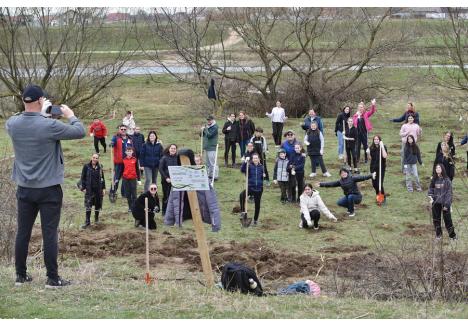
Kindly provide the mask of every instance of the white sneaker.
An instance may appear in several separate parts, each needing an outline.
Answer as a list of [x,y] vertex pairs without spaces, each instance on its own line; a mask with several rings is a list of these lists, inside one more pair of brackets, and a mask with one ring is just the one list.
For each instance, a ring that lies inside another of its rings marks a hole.
[[303,228],[302,223],[302,221],[301,221],[298,226],[300,227],[298,228]]
[[312,173],[308,176],[312,178],[315,177],[316,177],[317,174],[316,173]]
[[338,155],[339,160],[342,160],[344,156],[341,154]]
[[319,226],[315,227],[314,225],[314,230],[318,230],[319,228]]
[[331,175],[327,170],[327,172],[322,175],[326,177],[331,177]]
[[355,216],[355,212],[351,213],[349,213],[349,217],[354,217]]

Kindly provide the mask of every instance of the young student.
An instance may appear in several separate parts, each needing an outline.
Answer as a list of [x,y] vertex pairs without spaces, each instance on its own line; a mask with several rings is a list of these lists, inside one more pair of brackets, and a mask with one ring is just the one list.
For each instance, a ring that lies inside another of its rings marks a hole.
[[177,144],[171,144],[164,149],[163,156],[159,164],[159,171],[161,175],[161,182],[163,193],[162,214],[165,215],[166,211],[167,203],[171,190],[171,181],[168,166],[178,166],[177,157]]
[[435,172],[435,168],[437,164],[441,164],[444,166],[446,173],[450,180],[452,182],[455,175],[455,162],[450,150],[450,146],[445,142],[440,143],[442,144],[439,143],[441,148],[440,152],[437,152],[436,158],[433,165],[433,175]]
[[123,117],[122,123],[127,129],[127,134],[131,136],[132,135],[134,134],[134,130],[136,125],[134,119],[133,112],[131,111],[127,111],[127,112],[124,118]]
[[[290,173],[289,177],[290,181],[290,189],[292,202],[296,202],[296,197],[298,202],[304,188],[304,176],[305,156],[306,156],[301,144],[295,144],[295,152],[291,155],[290,166]],[[297,187],[297,198],[296,195],[296,185]]]
[[141,186],[140,175],[140,170],[138,161],[135,156],[133,147],[127,146],[126,151],[126,156],[123,160],[124,167],[122,179],[122,185],[125,189],[128,206],[128,212],[131,212],[137,197],[137,183]]
[[314,190],[311,184],[307,183],[304,188],[304,191],[300,197],[300,203],[301,221],[299,224],[299,228],[310,228],[313,226],[314,230],[318,230],[319,226],[318,222],[320,218],[320,211],[324,214],[331,220],[335,222],[337,221],[336,217],[330,212],[323,202],[317,190]]
[[364,152],[365,158],[364,164],[365,163],[367,164],[368,160],[366,151],[368,147],[368,143],[367,140],[368,134],[373,128],[371,123],[370,118],[376,111],[376,101],[374,98],[371,102],[371,107],[369,111],[367,111],[363,102],[359,103],[357,111],[353,116],[353,121],[355,128],[356,126],[358,136],[356,140],[357,141],[356,146],[357,161],[359,162],[360,158],[360,149],[362,144]]
[[309,177],[316,177],[316,163],[319,162],[324,177],[330,177],[331,175],[327,170],[323,161],[324,145],[324,138],[322,132],[318,129],[318,125],[316,121],[311,121],[310,128],[307,132],[304,138],[304,144],[307,145],[307,153],[310,158],[311,162],[311,166],[312,172]]
[[[368,155],[369,153],[371,159],[370,166],[370,173],[376,172],[376,178],[372,180],[372,184],[374,189],[375,189],[376,195],[379,194],[379,161],[381,155],[381,193],[384,194],[384,204],[386,200],[386,198],[383,184],[384,180],[386,168],[386,159],[388,155],[387,147],[383,143],[380,136],[376,134],[373,138],[372,144],[368,150]],[[380,150],[383,151],[380,156]]]
[[255,150],[254,148],[254,144],[252,142],[248,142],[246,148],[246,150],[243,157],[241,159],[242,163],[243,161],[244,163],[247,158],[251,159],[253,154],[257,152]]
[[207,123],[201,127],[201,132],[203,139],[203,148],[205,155],[205,159],[208,176],[210,180],[214,179],[215,181],[218,179],[219,169],[217,165],[215,167],[216,157],[216,150],[218,142],[218,126],[215,120],[213,115],[209,115],[206,119]]
[[254,147],[254,151],[258,153],[260,158],[260,162],[264,168],[265,178],[267,185],[269,184],[269,176],[266,163],[266,156],[268,149],[266,138],[263,135],[263,129],[259,127],[258,126],[255,130],[255,135],[250,140]]
[[[129,146],[131,147],[133,145],[133,141],[131,139],[127,134],[127,127],[123,124],[118,127],[118,132],[112,137],[110,145],[113,149],[114,177],[114,183],[115,187],[114,188],[115,192],[117,192],[120,180],[122,176],[123,170],[123,158],[125,157],[126,147]],[[122,197],[125,197],[125,190],[123,185],[121,188],[121,193]]]
[[105,154],[106,152],[106,143],[105,139],[107,138],[107,128],[105,124],[98,118],[94,118],[92,124],[91,124],[89,129],[90,137],[94,137],[94,144],[95,152],[99,154],[99,144],[100,142],[103,147],[104,151]]
[[85,193],[84,203],[86,210],[86,215],[85,224],[80,227],[84,229],[91,225],[90,219],[93,205],[95,208],[95,223],[99,224],[99,213],[102,207],[103,197],[105,194],[105,182],[103,168],[99,161],[99,154],[97,153],[92,155],[90,162],[84,165],[82,170],[80,182],[80,190]]
[[[263,191],[263,184],[264,172],[262,164],[261,166],[259,155],[256,153],[254,153],[251,160],[247,157],[245,162],[242,163],[241,170],[242,173],[246,173],[247,164],[249,164],[248,179],[248,190],[249,196],[252,195],[254,199],[255,208],[254,221],[254,225],[257,225],[260,211],[261,199]],[[244,212],[245,210],[245,202],[246,192],[244,189],[240,194],[239,198],[241,211]]]
[[412,176],[414,177],[417,191],[421,192],[422,190],[418,174],[417,165],[418,161],[420,165],[424,164],[422,162],[420,151],[413,136],[409,135],[407,138],[405,147],[404,152],[404,167],[406,178],[406,185],[408,192],[413,192]]
[[275,105],[277,106],[272,109],[271,113],[266,112],[266,116],[270,118],[272,121],[272,134],[274,139],[275,145],[279,147],[281,144],[281,140],[283,128],[284,124],[287,119],[284,108],[281,107],[281,103],[278,99]]
[[337,136],[338,140],[338,157],[340,160],[343,159],[344,145],[344,141],[343,137],[345,130],[343,130],[344,127],[347,123],[347,121],[350,116],[350,112],[351,110],[349,106],[345,106],[342,110],[338,115],[335,124],[335,135]]
[[275,163],[274,170],[273,180],[274,184],[279,184],[280,189],[281,191],[281,195],[280,199],[281,203],[285,203],[291,201],[291,197],[289,185],[289,174],[290,170],[289,161],[286,155],[286,151],[281,148],[278,152],[278,156]]
[[345,127],[345,133],[343,137],[345,141],[346,145],[346,149],[347,163],[351,169],[351,161],[352,159],[355,174],[359,174],[358,163],[356,151],[357,130],[354,126],[352,117],[349,117],[347,123]]
[[237,129],[238,127],[238,123],[236,123],[236,115],[232,112],[228,117],[222,129],[222,132],[225,136],[225,154],[224,152],[225,167],[228,167],[228,159],[229,153],[231,150],[232,162],[231,168],[234,168],[236,160],[236,143],[239,142],[238,136],[239,136]]
[[422,132],[421,128],[418,124],[414,123],[414,116],[412,115],[408,115],[407,118],[406,123],[402,125],[400,131],[401,143],[402,147],[401,148],[401,152],[402,172],[404,172],[403,162],[404,160],[404,151],[407,137],[410,135],[412,136],[415,142],[417,142]]
[[155,213],[159,213],[160,210],[159,199],[157,192],[157,186],[155,183],[151,183],[147,191],[139,196],[135,202],[132,210],[132,214],[135,220],[135,227],[146,227],[145,206],[145,198],[149,199],[148,200],[148,229],[155,230],[157,227],[155,219]]
[[435,170],[429,187],[428,194],[432,208],[432,216],[437,240],[440,240],[442,236],[441,219],[441,215],[443,214],[444,223],[451,240],[456,240],[457,238],[453,225],[451,217],[452,191],[452,184],[446,173],[444,166],[441,164],[436,164]]
[[419,126],[419,113],[417,112],[416,111],[415,107],[412,102],[408,102],[407,105],[406,110],[403,114],[403,115],[398,118],[390,119],[390,122],[400,122],[407,121],[407,117],[411,114],[414,118],[414,123],[418,124]]
[[356,183],[370,179],[375,179],[376,174],[375,172],[370,175],[362,176],[351,176],[348,170],[344,168],[340,168],[340,180],[329,182],[322,182],[317,184],[318,187],[336,187],[340,186],[343,190],[344,196],[337,201],[337,205],[347,208],[348,210],[349,217],[354,217],[355,213],[354,204],[359,204],[362,200],[362,196]]
[[163,148],[162,144],[158,139],[157,133],[153,130],[148,133],[146,142],[142,146],[139,160],[140,166],[144,168],[145,182],[144,188],[147,192],[149,189],[150,183],[154,183],[157,184],[157,179],[159,166],[163,153]]
[[245,149],[248,142],[250,138],[251,138],[255,131],[255,125],[253,121],[249,118],[245,111],[240,111],[239,114],[239,119],[236,123],[237,138],[239,142],[240,149],[240,153],[241,157],[243,157],[245,153]]
[[131,137],[133,142],[133,146],[135,153],[136,158],[139,159],[140,157],[142,147],[145,141],[144,136],[145,135],[141,134],[141,130],[139,126],[135,126],[134,133]]
[[453,138],[453,133],[449,131],[447,131],[444,135],[443,140],[438,143],[436,150],[436,158],[439,153],[442,153],[441,144],[445,142],[448,146],[450,153],[451,157],[454,158],[456,153],[455,150],[455,146]]

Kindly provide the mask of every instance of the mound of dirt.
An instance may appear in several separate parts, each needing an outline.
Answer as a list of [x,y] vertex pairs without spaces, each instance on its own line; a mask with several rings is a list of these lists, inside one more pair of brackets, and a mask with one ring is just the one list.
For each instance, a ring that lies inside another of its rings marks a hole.
[[368,249],[368,247],[359,245],[355,245],[357,246],[345,246],[337,247],[331,246],[333,247],[327,247],[319,250],[320,252],[327,253],[352,253],[357,252],[364,251]]
[[433,226],[426,224],[418,224],[407,222],[406,223],[402,224],[408,228],[408,229],[403,232],[403,235],[412,236],[422,236],[430,234],[432,234],[433,230]]

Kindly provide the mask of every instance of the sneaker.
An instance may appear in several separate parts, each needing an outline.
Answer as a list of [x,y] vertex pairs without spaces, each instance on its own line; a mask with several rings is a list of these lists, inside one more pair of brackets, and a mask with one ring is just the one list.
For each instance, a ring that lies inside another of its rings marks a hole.
[[255,220],[253,223],[253,226],[257,226],[258,224],[257,220],[256,222]]
[[90,227],[90,223],[86,223],[82,225],[81,224],[81,229],[85,229],[89,227]]
[[436,236],[435,239],[436,242],[439,242],[440,241],[442,237],[440,236]]
[[328,171],[324,173],[323,176],[326,177],[331,177],[331,175]]
[[316,177],[317,174],[316,173],[312,173],[308,176],[311,178]]
[[303,228],[302,221],[301,221],[298,226],[299,228]]
[[458,239],[456,235],[454,237],[450,237],[448,238],[452,241],[457,241]]
[[341,154],[338,155],[339,160],[342,160],[343,159],[343,155]]
[[355,212],[351,212],[353,213],[349,213],[349,217],[354,217],[355,216]]
[[413,189],[408,189],[408,192],[413,192]]
[[45,288],[50,289],[54,289],[59,288],[70,285],[71,283],[70,281],[62,279],[61,277],[56,278],[58,279],[54,279],[48,278],[46,283]]
[[33,280],[31,276],[27,274],[23,275],[16,274],[15,286],[21,286],[25,283],[29,283]]
[[97,220],[96,218],[94,223],[97,225],[100,224],[100,221],[98,217]]
[[314,230],[318,230],[319,228],[319,226],[314,226],[314,228],[313,226]]

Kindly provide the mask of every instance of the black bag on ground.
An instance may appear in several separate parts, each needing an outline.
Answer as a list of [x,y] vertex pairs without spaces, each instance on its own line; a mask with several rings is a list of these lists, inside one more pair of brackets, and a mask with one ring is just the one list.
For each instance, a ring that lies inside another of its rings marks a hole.
[[240,263],[234,262],[232,263],[227,263],[223,268],[221,279],[222,284],[224,289],[228,291],[239,291],[244,294],[251,293],[259,296],[263,296],[263,290],[261,284],[254,271],[248,267]]

